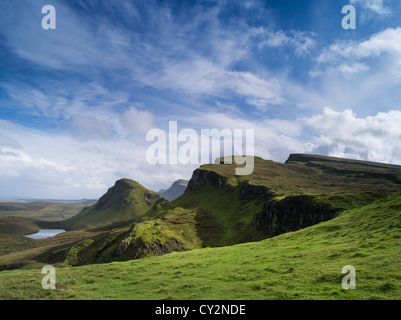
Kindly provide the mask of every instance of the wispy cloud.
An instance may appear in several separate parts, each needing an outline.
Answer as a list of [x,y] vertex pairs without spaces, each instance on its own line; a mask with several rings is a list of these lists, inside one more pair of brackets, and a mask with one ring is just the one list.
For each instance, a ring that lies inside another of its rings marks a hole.
[[384,0],[351,0],[351,4],[355,5],[359,5],[366,9],[375,13],[381,16],[387,16],[391,14],[392,12],[390,8],[385,6],[384,5]]
[[380,58],[387,54],[399,65],[401,65],[401,28],[387,28],[387,29],[371,36],[368,40],[362,41],[340,41],[333,44],[323,51],[316,60],[321,63],[335,63],[344,59],[361,60],[371,58]]
[[316,151],[327,154],[396,162],[400,159],[396,138],[399,133],[391,119],[400,120],[398,111],[401,99],[401,27],[396,18],[400,7],[390,0],[351,0],[365,24],[355,32],[345,32],[338,21],[338,28],[333,28],[334,10],[319,10],[319,16],[313,16],[313,8],[321,8],[321,0],[294,3],[291,7],[279,1],[203,1],[177,2],[151,1],[53,0],[57,13],[57,29],[47,32],[40,27],[41,9],[49,1],[3,0],[0,4],[0,117],[0,139],[1,185],[14,185],[14,189],[69,196],[102,194],[115,180],[125,176],[135,179],[151,188],[167,187],[173,179],[189,177],[195,166],[152,166],[145,162],[146,131],[155,127],[166,129],[169,120],[177,120],[181,128],[255,129],[255,149],[259,156],[284,162],[289,153]]
[[294,31],[286,32],[282,30],[275,31],[270,29],[262,31],[262,38],[258,45],[259,48],[267,47],[271,48],[282,49],[289,49],[294,50],[295,55],[302,56],[308,54],[316,47],[317,43],[315,39],[316,35],[314,33],[302,31]]

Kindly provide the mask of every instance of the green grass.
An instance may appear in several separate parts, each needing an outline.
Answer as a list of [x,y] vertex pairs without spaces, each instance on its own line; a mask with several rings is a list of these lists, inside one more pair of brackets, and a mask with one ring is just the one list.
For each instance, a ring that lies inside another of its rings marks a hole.
[[[365,299],[401,299],[401,254],[399,248],[401,236],[401,192],[358,209],[348,210],[335,219],[301,230],[258,242],[253,242],[227,247],[207,248],[123,262],[57,269],[57,289],[50,291],[41,288],[42,275],[39,270],[21,270],[0,272],[0,298],[5,299]],[[342,276],[341,271],[344,265],[353,265],[356,269],[356,290],[344,290],[341,285]]]
[[251,224],[254,215],[260,212],[264,202],[260,199],[246,199],[240,196],[240,185],[233,188],[228,187],[216,188],[207,183],[200,186],[199,190],[188,192],[172,202],[171,205],[191,210],[198,210],[199,214],[198,235],[204,246],[225,246],[244,242],[261,240],[265,237],[255,229]]

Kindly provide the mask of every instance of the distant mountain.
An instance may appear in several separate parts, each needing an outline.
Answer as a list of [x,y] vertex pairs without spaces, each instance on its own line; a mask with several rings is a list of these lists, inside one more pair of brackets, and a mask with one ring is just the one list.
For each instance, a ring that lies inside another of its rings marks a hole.
[[116,182],[114,186],[108,189],[107,193],[102,196],[96,203],[83,209],[80,213],[73,217],[62,222],[67,229],[80,229],[94,227],[103,227],[115,225],[123,225],[128,223],[137,217],[149,210],[152,206],[160,197],[157,193],[147,189],[135,181],[127,179],[121,179]]
[[169,201],[171,201],[177,198],[182,195],[185,191],[188,185],[189,181],[187,180],[180,179],[180,180],[175,181],[168,190],[163,190],[165,189],[160,190],[158,193],[161,197]]

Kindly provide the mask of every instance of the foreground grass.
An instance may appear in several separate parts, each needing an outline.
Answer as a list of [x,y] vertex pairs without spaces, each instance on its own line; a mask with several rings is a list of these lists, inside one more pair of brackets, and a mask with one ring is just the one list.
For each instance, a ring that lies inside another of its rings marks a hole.
[[[401,242],[401,193],[394,195],[361,208],[347,211],[335,219],[295,232],[286,234],[259,242],[249,243],[228,247],[198,249],[190,251],[124,262],[57,269],[57,290],[45,290],[41,288],[42,275],[40,270],[21,270],[0,272],[0,299],[7,299],[401,299],[401,254],[399,246]],[[353,265],[356,270],[356,290],[344,290],[341,285],[341,281],[344,276],[341,271],[344,265]]]

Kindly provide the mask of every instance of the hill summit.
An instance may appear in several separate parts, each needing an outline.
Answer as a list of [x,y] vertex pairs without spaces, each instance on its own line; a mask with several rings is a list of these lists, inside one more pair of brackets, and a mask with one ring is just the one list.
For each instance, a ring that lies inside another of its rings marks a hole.
[[95,227],[116,226],[123,225],[130,222],[135,218],[143,214],[150,209],[155,202],[161,197],[158,194],[147,189],[137,182],[129,179],[123,179],[117,180],[113,187],[109,188],[107,192],[93,205],[85,208],[77,215],[61,223],[68,229],[78,229]]

